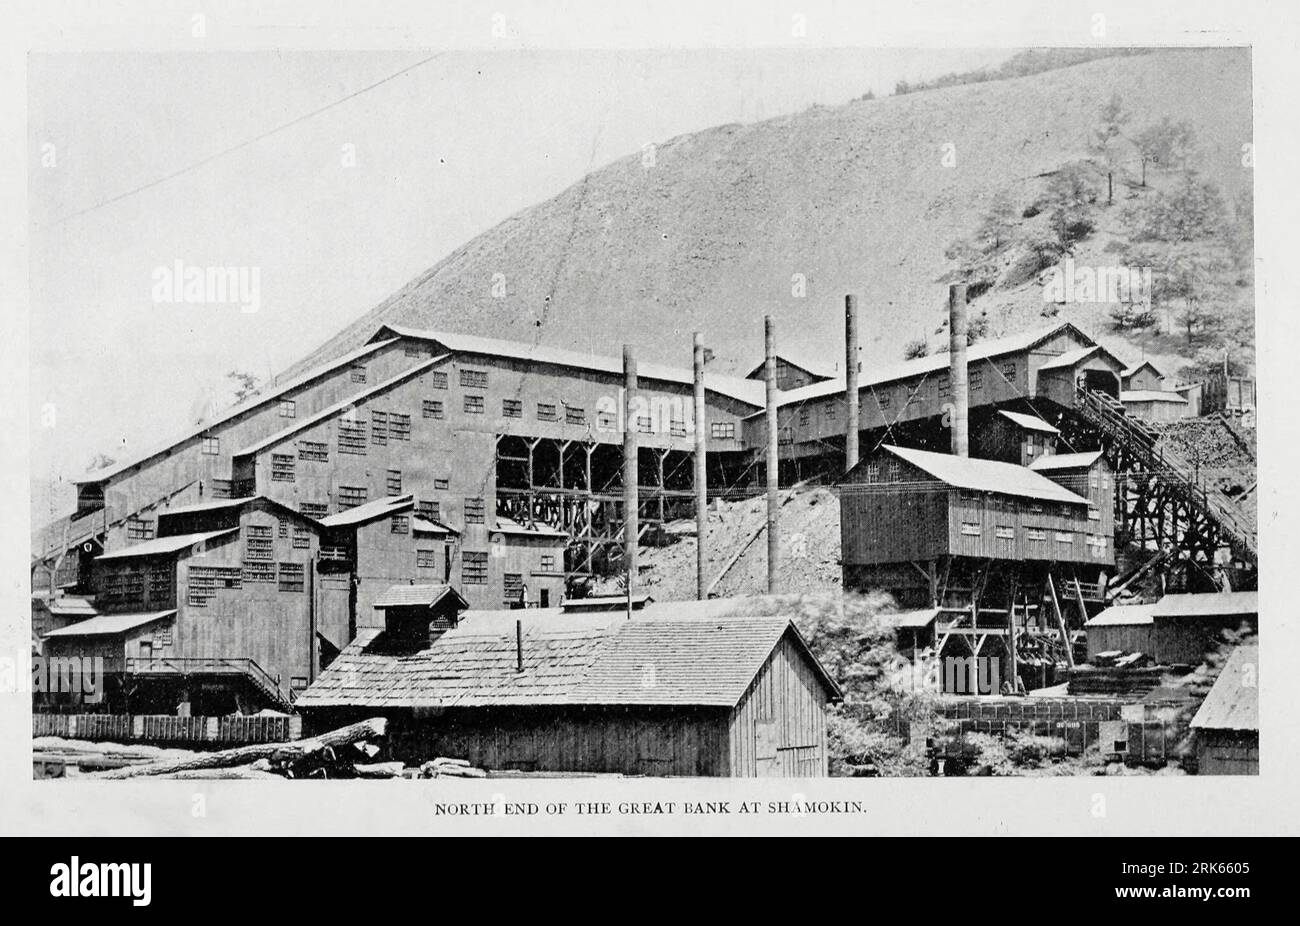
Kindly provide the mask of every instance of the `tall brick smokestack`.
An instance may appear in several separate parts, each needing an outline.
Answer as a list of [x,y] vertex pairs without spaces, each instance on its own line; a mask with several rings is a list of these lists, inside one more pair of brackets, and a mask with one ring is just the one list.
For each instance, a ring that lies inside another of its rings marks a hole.
[[853,294],[846,294],[845,299],[845,360],[846,382],[847,424],[845,451],[845,471],[851,469],[858,463],[860,450],[859,443],[860,417],[858,339],[857,297]]
[[967,289],[966,284],[951,284],[949,292],[950,331],[949,372],[951,391],[952,412],[951,419],[951,452],[956,456],[965,457],[969,456],[968,437],[967,339],[968,324]]

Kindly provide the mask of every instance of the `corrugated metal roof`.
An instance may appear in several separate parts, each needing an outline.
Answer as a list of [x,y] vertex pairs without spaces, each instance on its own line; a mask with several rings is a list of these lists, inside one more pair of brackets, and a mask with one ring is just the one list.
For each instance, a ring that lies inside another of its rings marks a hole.
[[165,618],[174,617],[177,612],[175,608],[156,612],[101,615],[45,634],[42,639],[71,637],[113,635],[125,632]]
[[327,528],[334,528],[354,525],[400,513],[414,508],[414,495],[409,494],[402,496],[396,496],[381,498],[320,519],[320,523]]
[[[453,352],[485,355],[623,375],[622,358],[582,353],[558,348],[449,332],[417,329],[386,323],[374,337],[382,337],[386,331],[403,337],[436,342]],[[764,383],[744,379],[705,373],[706,389],[755,406],[762,406],[765,400]],[[639,379],[655,380],[693,386],[693,374],[691,370],[650,363],[637,363]]]
[[1258,706],[1258,644],[1246,644],[1238,647],[1232,652],[1206,698],[1192,720],[1191,727],[1197,729],[1259,731]]
[[1155,604],[1141,604],[1139,605],[1120,605],[1107,608],[1090,619],[1084,624],[1084,628],[1091,628],[1109,626],[1130,626],[1149,625],[1153,624],[1152,612]]
[[[1060,333],[1069,331],[1090,345],[1095,342],[1073,324],[1067,322],[980,342],[968,348],[967,355],[968,368],[978,361],[991,360],[1007,354],[1026,351]],[[939,353],[887,366],[864,370],[860,378],[860,391],[923,375],[944,371],[950,366],[947,353]],[[796,404],[845,392],[846,386],[845,376],[841,374],[833,379],[780,394],[778,406]]]
[[1164,402],[1178,404],[1187,404],[1186,398],[1174,391],[1136,390],[1134,391],[1121,391],[1120,396],[1120,401],[1125,403],[1132,402]]
[[260,452],[283,442],[294,435],[337,416],[341,413],[407,381],[448,359],[449,355],[443,354],[421,362],[380,383],[358,392],[308,417],[301,419],[273,434],[235,452],[232,456],[239,457]]
[[375,608],[423,606],[432,606],[448,596],[454,596],[462,609],[467,608],[468,604],[457,591],[445,584],[395,584],[387,589],[374,603]]
[[238,527],[223,530],[177,535],[145,541],[128,547],[101,555],[99,561],[172,553],[201,544],[205,544],[217,539],[225,538],[238,533]]
[[[956,488],[1072,504],[1088,504],[1086,500],[1027,468],[1003,462],[976,459],[885,445],[883,449],[927,473],[939,481]],[[850,475],[869,462],[864,460]]]
[[[298,707],[361,706],[370,708],[427,706],[462,707],[625,705],[735,706],[781,638],[788,633],[816,664],[788,617],[653,618],[639,615],[630,621],[614,614],[568,615],[520,610],[501,620],[496,612],[467,612],[461,624],[412,654],[396,655],[384,653],[384,635],[371,632],[360,635],[298,700]],[[524,672],[516,672],[516,620],[522,622]],[[840,697],[837,686],[822,673],[829,699]]]
[[1077,453],[1059,454],[1050,454],[1037,458],[1031,463],[1029,468],[1037,472],[1071,469],[1083,469],[1090,468],[1102,454],[1101,450]]
[[1155,606],[1153,613],[1155,617],[1239,616],[1258,615],[1258,593],[1254,591],[1241,591],[1198,594],[1166,594]]
[[1059,430],[1036,416],[1004,410],[1000,410],[999,414],[1011,421],[1020,427],[1029,430],[1053,434],[1060,434]]
[[106,468],[94,471],[72,481],[77,484],[101,482],[167,451],[181,443],[199,436],[215,427],[260,407],[305,384],[332,371],[394,343],[393,338],[369,343],[271,389],[241,404],[232,407],[213,420],[203,422],[164,444],[157,445],[148,451]]

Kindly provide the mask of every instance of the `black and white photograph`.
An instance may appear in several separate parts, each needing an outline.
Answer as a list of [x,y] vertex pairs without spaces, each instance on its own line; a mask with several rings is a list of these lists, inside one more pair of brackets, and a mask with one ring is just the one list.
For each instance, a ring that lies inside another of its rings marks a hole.
[[[1265,32],[1297,33],[1280,4],[1211,9],[1137,30],[1118,11],[1064,3],[1050,33],[1026,5],[998,34],[947,3],[889,35],[833,4],[688,13],[679,37],[646,6],[646,32],[548,5],[326,8],[140,4],[96,42],[35,29],[10,106],[21,157],[16,225],[24,271],[8,352],[26,372],[25,397],[8,428],[11,560],[5,644],[13,744],[31,746],[5,769],[47,809],[76,793],[139,807],[180,779],[203,795],[252,794],[313,826],[356,801],[416,801],[426,822],[521,806],[545,819],[588,799],[632,834],[653,813],[744,830],[752,813],[776,829],[829,819],[865,835],[903,792],[919,803],[981,801],[957,826],[1007,833],[1052,827],[995,820],[1016,794],[1070,787],[1072,828],[1148,801],[1145,813],[1192,814],[1187,795],[1231,794],[1264,827],[1261,767],[1285,776],[1294,728],[1262,730],[1260,655],[1294,636],[1283,551],[1260,542],[1285,533],[1294,342],[1265,319],[1288,311],[1288,256],[1254,211],[1291,212],[1255,180],[1262,87],[1278,113],[1279,74],[1263,80]],[[1296,831],[1293,806],[1274,809],[1277,833]],[[1116,832],[1167,832],[1150,815]],[[981,791],[1003,779],[1053,779]],[[1280,351],[1268,384],[1260,357]]]

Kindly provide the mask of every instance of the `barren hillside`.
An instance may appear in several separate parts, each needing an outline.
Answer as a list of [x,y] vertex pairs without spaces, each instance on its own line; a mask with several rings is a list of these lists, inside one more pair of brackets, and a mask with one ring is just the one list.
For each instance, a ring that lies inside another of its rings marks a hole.
[[[1061,165],[1089,155],[1088,139],[1106,100],[1120,93],[1134,130],[1167,118],[1190,123],[1196,135],[1197,169],[1231,201],[1251,183],[1241,150],[1252,138],[1250,57],[1244,50],[1175,50],[1095,61],[1041,74],[823,107],[754,124],[729,125],[665,141],[653,151],[653,164],[640,154],[603,167],[555,198],[526,210],[470,241],[303,359],[294,372],[359,343],[382,322],[401,322],[612,353],[621,341],[635,342],[646,359],[688,364],[690,331],[701,328],[716,353],[719,372],[739,370],[761,352],[761,315],[775,314],[783,343],[806,354],[836,358],[841,334],[840,295],[849,288],[863,293],[865,361],[897,361],[904,342],[923,336],[935,338],[943,320],[943,275],[953,268],[943,253],[952,240],[973,234],[997,193],[1009,194],[1018,207],[1030,203]],[[1040,324],[1044,298],[1037,280],[984,295],[979,302],[995,331]],[[1138,165],[1131,159],[1121,167],[1115,206],[1102,212],[1094,240],[1078,243],[1076,259],[1104,261],[1124,201],[1137,196]],[[1173,349],[1169,343],[1130,343],[1110,333],[1100,306],[1065,305],[1059,315],[1102,337],[1126,358]]]

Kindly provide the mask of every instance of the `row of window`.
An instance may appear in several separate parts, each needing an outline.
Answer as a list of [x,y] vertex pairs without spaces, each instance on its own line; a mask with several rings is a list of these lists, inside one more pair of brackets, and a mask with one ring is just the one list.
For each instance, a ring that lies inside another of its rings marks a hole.
[[[1044,528],[1026,527],[1025,536],[1028,541],[1044,542],[1048,540],[1049,531]],[[1002,540],[1015,540],[1015,528],[1010,525],[996,525],[994,529],[995,538]],[[982,525],[976,522],[961,522],[960,533],[965,536],[982,536]],[[1073,545],[1075,537],[1074,531],[1050,531],[1055,542],[1062,545]],[[1087,543],[1091,548],[1104,550],[1106,546],[1106,538],[1101,535],[1087,535]]]
[[[345,510],[365,503],[368,499],[368,489],[363,486],[340,486],[338,492],[339,510]],[[318,520],[329,515],[328,503],[312,502],[300,502],[299,511],[306,516]],[[417,515],[433,520],[440,520],[440,502],[424,500],[417,502]],[[388,470],[386,474],[386,491],[389,496],[401,495],[402,475],[400,470]],[[449,479],[434,479],[434,490],[445,490],[449,489]]]
[[191,566],[188,571],[188,586],[187,603],[192,606],[204,607],[223,589],[242,589],[246,583],[276,583],[280,592],[303,592],[305,588],[305,564],[290,562],[259,562],[246,562],[237,567],[223,567]]

